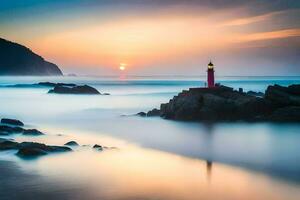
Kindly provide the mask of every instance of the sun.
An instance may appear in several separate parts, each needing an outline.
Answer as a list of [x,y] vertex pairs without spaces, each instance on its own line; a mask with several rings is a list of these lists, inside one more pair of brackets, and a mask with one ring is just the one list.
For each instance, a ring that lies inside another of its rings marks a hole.
[[126,68],[127,64],[123,63],[120,63],[119,69],[122,71],[126,70]]

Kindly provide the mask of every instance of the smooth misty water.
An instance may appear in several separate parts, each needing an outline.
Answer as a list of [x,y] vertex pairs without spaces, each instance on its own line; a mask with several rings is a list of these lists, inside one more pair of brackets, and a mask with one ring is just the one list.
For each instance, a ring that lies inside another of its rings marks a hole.
[[[28,127],[37,128],[45,132],[47,136],[35,137],[15,136],[17,141],[37,141],[49,144],[63,144],[73,139],[82,144],[92,145],[96,143],[120,148],[117,150],[109,150],[102,152],[93,151],[89,146],[77,148],[71,153],[52,155],[34,160],[22,160],[15,156],[13,151],[0,152],[0,171],[13,170],[0,175],[0,189],[0,199],[19,199],[21,194],[30,199],[39,194],[44,199],[58,198],[65,199],[220,199],[298,199],[300,195],[300,128],[300,124],[244,123],[228,123],[208,124],[185,122],[178,122],[156,118],[144,118],[136,116],[125,116],[152,109],[167,101],[183,89],[205,85],[203,79],[149,79],[141,78],[129,79],[78,77],[63,77],[59,78],[49,77],[0,77],[0,117],[18,118],[26,123]],[[101,92],[109,92],[111,96],[67,95],[47,94],[48,87],[5,87],[9,85],[36,83],[40,81],[63,82],[92,85]],[[242,87],[246,90],[264,91],[269,84],[287,85],[300,82],[300,77],[269,77],[265,78],[241,77],[219,77],[220,83],[236,88]]]

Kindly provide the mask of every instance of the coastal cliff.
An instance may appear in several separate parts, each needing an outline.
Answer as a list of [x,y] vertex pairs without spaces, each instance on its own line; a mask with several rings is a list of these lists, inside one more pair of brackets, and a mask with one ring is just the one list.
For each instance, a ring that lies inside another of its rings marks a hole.
[[40,56],[36,54],[26,47],[19,44],[8,41],[4,39],[0,38],[0,75],[26,75],[31,76],[29,75],[38,76],[59,76],[63,75],[61,71],[58,66],[45,60]]
[[300,122],[300,85],[293,85],[286,87],[276,85],[268,87],[263,97],[259,97],[245,93],[240,91],[236,91],[232,88],[224,86],[220,86],[212,88],[192,88],[183,91],[176,96],[175,96],[167,103],[161,104],[160,109],[154,109],[146,113],[140,113],[140,115],[147,116],[160,116],[167,119],[181,120],[204,121],[271,121],[294,122]]

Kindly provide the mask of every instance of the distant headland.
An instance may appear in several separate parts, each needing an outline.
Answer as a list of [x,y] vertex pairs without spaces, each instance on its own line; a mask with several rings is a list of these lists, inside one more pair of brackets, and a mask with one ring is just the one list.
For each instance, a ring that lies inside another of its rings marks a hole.
[[0,75],[14,75],[25,76],[23,75],[30,76],[59,76],[63,75],[62,71],[60,70],[58,66],[45,60],[40,56],[36,54],[26,47],[16,43],[8,41],[4,39],[0,38]]

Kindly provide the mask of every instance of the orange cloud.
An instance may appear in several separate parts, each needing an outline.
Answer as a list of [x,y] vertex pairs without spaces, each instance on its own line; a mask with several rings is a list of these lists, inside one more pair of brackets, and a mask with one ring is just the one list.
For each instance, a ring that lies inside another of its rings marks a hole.
[[231,21],[223,23],[221,26],[239,26],[246,25],[263,21],[268,20],[275,16],[282,14],[283,14],[288,11],[276,11],[278,12],[273,12],[262,15],[251,17],[245,18],[235,19]]
[[240,36],[240,37],[238,40],[238,42],[247,42],[265,40],[278,39],[292,37],[296,37],[300,36],[300,29],[287,29],[285,30],[284,30],[268,32],[257,33]]

